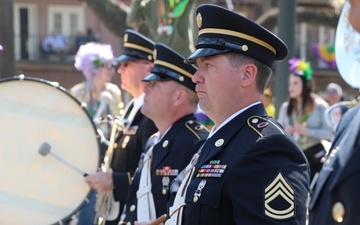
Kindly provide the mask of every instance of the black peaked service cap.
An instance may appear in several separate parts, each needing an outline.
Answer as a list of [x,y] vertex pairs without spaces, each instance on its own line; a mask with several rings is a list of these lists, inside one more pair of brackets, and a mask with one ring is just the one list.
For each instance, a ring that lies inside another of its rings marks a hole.
[[191,64],[185,64],[184,62],[185,58],[175,51],[165,45],[157,42],[154,46],[154,65],[152,69],[150,74],[141,80],[145,82],[154,81],[162,81],[173,80],[178,82],[191,90],[195,91],[195,84],[192,80],[193,74],[197,71],[197,67]]
[[123,40],[124,42],[124,49],[122,53],[117,59],[118,62],[128,61],[143,60],[147,60],[153,62],[153,50],[154,42],[148,38],[141,34],[133,30],[129,29],[128,28],[125,32]]
[[195,62],[197,58],[217,55],[228,52],[235,52],[255,59],[267,65],[271,68],[275,60],[282,60],[288,55],[288,49],[285,43],[279,38],[265,28],[238,14],[216,5],[208,4],[203,4],[198,7],[196,11],[196,17],[197,25],[199,29],[198,34],[198,40],[196,46],[197,50],[188,57],[185,62],[190,64]]

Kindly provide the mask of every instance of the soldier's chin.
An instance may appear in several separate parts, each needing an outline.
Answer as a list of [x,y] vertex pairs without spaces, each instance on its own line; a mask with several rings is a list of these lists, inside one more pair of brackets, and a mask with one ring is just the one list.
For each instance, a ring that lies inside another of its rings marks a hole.
[[206,114],[206,112],[208,109],[209,108],[208,105],[207,101],[203,98],[200,98],[199,101],[199,105],[202,111],[204,111]]

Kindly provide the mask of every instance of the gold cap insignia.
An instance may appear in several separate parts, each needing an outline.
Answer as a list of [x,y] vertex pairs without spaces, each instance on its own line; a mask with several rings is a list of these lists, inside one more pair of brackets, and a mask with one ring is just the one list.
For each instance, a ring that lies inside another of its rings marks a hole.
[[128,42],[128,34],[125,34],[123,40],[124,42]]
[[224,143],[224,139],[219,139],[215,142],[215,146],[218,147],[222,146]]
[[198,28],[201,28],[202,24],[202,17],[200,13],[198,13],[196,17],[197,24]]
[[[295,214],[295,208],[294,204],[295,196],[294,198],[295,193],[293,189],[288,182],[283,176],[282,173],[279,172],[275,179],[265,188],[265,214],[269,217],[275,219],[287,219],[293,217]],[[286,202],[289,204],[284,205],[284,208],[273,208],[271,203],[274,199],[278,199],[276,198],[281,198]]]
[[344,205],[340,202],[337,202],[333,205],[332,210],[332,216],[335,221],[339,223],[343,222],[345,213],[345,209]]

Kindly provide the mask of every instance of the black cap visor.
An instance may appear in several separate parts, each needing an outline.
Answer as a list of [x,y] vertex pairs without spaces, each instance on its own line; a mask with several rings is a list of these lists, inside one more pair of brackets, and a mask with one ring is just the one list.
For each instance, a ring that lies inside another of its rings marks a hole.
[[228,52],[230,52],[230,50],[229,49],[225,49],[207,48],[199,48],[194,52],[187,58],[184,61],[184,63],[189,64],[195,64],[196,59],[199,58],[205,57],[212,56]]
[[122,55],[118,57],[116,61],[120,63],[126,61],[131,61],[142,60],[142,58],[139,58],[127,55]]
[[171,78],[170,77],[162,76],[161,76],[154,73],[150,73],[150,74],[143,78],[142,80],[143,82],[158,81],[162,81],[175,80]]

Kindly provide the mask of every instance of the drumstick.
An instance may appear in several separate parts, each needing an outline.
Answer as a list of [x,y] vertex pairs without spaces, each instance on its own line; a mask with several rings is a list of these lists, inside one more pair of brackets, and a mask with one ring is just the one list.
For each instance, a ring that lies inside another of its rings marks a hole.
[[166,220],[167,216],[166,214],[165,214],[161,216],[151,223],[149,224],[152,225],[158,225]]
[[86,177],[88,174],[84,172],[69,162],[67,161],[63,158],[56,154],[52,152],[51,151],[51,145],[46,142],[43,142],[38,151],[40,155],[45,156],[49,154],[67,166],[79,173],[83,176]]

